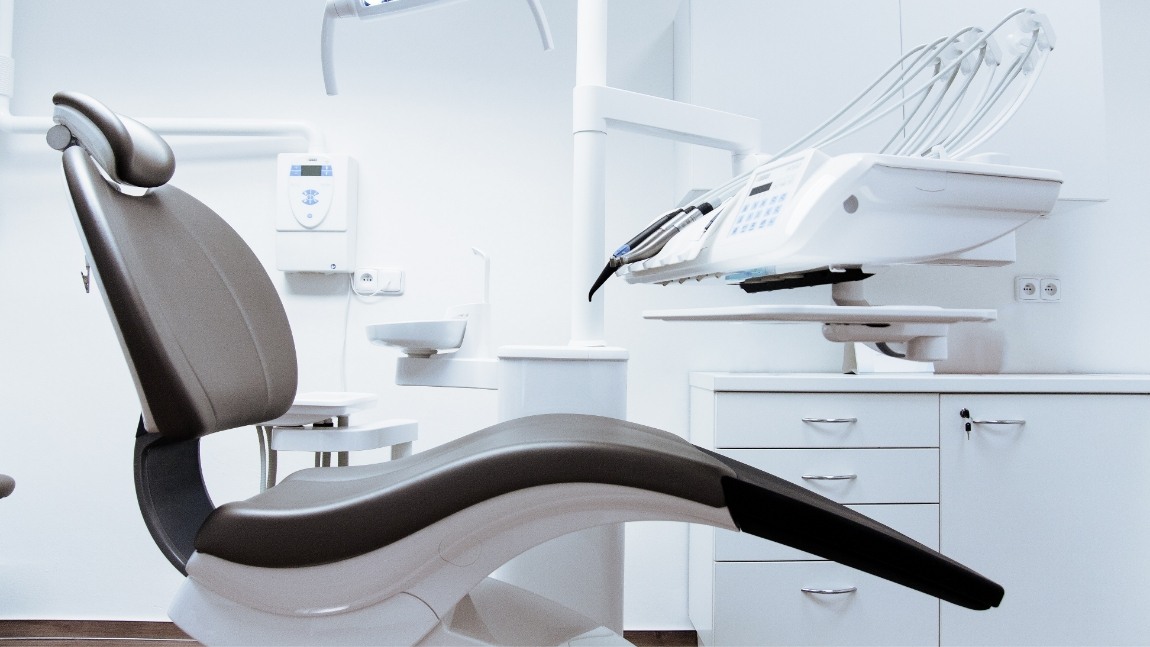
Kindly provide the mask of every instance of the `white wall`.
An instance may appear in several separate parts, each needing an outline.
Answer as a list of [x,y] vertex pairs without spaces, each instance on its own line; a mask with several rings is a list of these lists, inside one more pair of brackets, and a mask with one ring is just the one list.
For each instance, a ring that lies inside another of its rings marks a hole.
[[[545,0],[557,50],[543,54],[523,0],[484,0],[378,23],[340,23],[336,53],[341,96],[323,97],[317,61],[320,2],[311,0],[209,1],[162,6],[137,0],[108,3],[17,1],[15,114],[47,115],[53,91],[86,91],[131,116],[269,117],[310,120],[326,134],[330,151],[350,154],[361,162],[360,265],[403,267],[409,287],[404,297],[349,300],[340,277],[285,277],[274,269],[272,219],[275,151],[300,149],[298,142],[244,144],[174,140],[179,163],[174,183],[218,210],[252,244],[280,287],[297,337],[304,390],[346,387],[380,393],[386,414],[420,419],[422,449],[495,421],[495,393],[393,386],[394,352],[368,345],[362,327],[371,322],[439,316],[445,308],[480,296],[479,263],[468,250],[475,245],[493,256],[494,342],[563,344],[568,334],[567,294],[573,287],[568,276],[571,185],[570,91],[574,74],[574,1]],[[58,173],[58,156],[37,137],[0,135],[0,420],[0,470],[17,477],[17,491],[0,505],[0,618],[161,618],[179,577],[152,545],[135,508],[130,457],[138,406],[99,296],[83,294],[78,275],[83,259]],[[874,301],[999,308],[1000,320],[988,334],[1005,349],[1001,365],[1009,372],[1150,372],[1150,350],[1133,343],[1146,308],[1135,296],[1141,241],[1150,239],[1139,189],[1150,169],[1143,119],[1150,97],[1135,30],[1150,19],[1150,6],[1136,0],[1103,0],[1110,202],[1060,206],[1054,217],[1021,232],[1018,265],[1000,270],[940,268],[900,270],[872,279]],[[653,307],[750,302],[753,298],[716,286],[655,287],[607,284],[607,340],[630,350],[630,418],[686,435],[688,370],[836,371],[842,354],[812,326],[715,326],[644,321],[639,312]],[[677,524],[647,523],[628,526],[626,628],[686,628],[686,528]],[[608,164],[608,244],[624,239],[677,199],[674,146],[633,135],[611,134]],[[674,96],[673,29],[678,0],[612,3],[610,83],[662,96]],[[258,474],[255,435],[245,431],[205,441],[210,485],[219,500],[254,494]],[[1063,280],[1065,300],[1059,305],[1023,306],[1011,301],[1013,275],[1052,272]],[[771,302],[827,301],[826,289],[772,295]],[[337,359],[349,329],[346,378]]]

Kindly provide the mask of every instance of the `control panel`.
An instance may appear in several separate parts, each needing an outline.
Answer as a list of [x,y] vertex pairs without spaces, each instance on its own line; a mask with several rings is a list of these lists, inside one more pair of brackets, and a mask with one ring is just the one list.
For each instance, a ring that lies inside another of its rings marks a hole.
[[354,159],[347,156],[307,153],[280,154],[277,163],[277,203],[276,216],[277,246],[277,269],[290,272],[352,272],[355,265],[355,238],[357,213],[357,166]]

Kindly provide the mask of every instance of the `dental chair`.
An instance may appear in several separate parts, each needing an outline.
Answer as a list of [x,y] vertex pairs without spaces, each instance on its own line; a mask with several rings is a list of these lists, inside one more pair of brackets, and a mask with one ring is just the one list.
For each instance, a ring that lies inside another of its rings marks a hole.
[[1005,592],[996,583],[870,519],[765,472],[695,446],[672,434],[625,421],[585,415],[542,415],[504,422],[421,453],[375,465],[304,469],[254,497],[215,507],[204,488],[198,445],[201,436],[272,420],[289,409],[296,391],[297,369],[291,329],[275,288],[259,261],[235,232],[212,210],[168,183],[175,169],[173,152],[155,132],[82,94],[58,93],[49,143],[62,152],[64,172],[83,241],[138,391],[142,412],[136,431],[135,480],[142,515],[161,552],[187,577],[169,611],[175,623],[204,644],[548,644],[626,644],[620,636],[559,605],[487,576],[507,560],[544,541],[590,526],[636,520],[676,520],[738,530],[801,549],[975,610],[997,606]]

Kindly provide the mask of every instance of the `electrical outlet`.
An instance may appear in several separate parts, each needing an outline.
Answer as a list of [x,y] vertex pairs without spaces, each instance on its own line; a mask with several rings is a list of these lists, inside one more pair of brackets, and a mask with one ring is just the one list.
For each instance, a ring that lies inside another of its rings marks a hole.
[[355,292],[361,295],[372,295],[377,293],[379,284],[379,270],[372,268],[365,268],[356,270],[353,276],[353,288]]
[[1015,296],[1017,301],[1036,301],[1040,299],[1041,280],[1036,277],[1016,277],[1015,282]]
[[381,269],[373,268],[360,268],[353,273],[353,290],[358,294],[364,296],[387,295],[391,296],[404,294],[404,273],[402,269],[388,268]]
[[1017,301],[1034,303],[1041,302],[1061,302],[1062,295],[1060,279],[1056,277],[1046,276],[1035,276],[1033,277],[1015,277],[1015,297]]

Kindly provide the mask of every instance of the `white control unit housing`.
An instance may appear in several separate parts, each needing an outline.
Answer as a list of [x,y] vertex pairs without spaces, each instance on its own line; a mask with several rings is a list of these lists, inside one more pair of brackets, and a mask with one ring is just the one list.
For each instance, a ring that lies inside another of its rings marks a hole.
[[277,269],[287,272],[314,272],[329,273],[352,272],[355,266],[358,176],[356,161],[348,156],[307,153],[279,154],[277,164],[276,249]]

